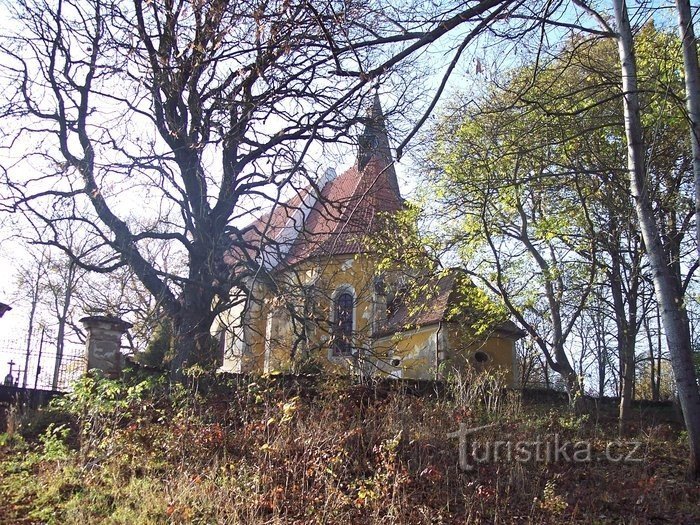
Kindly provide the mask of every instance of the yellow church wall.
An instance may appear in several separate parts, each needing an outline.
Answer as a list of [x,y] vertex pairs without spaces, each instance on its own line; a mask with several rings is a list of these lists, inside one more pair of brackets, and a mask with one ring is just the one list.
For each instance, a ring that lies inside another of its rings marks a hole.
[[265,305],[260,312],[260,316],[256,317],[253,321],[255,328],[255,333],[260,335],[255,338],[250,350],[251,371],[261,372],[264,368],[265,354],[265,343],[266,321],[269,310]]
[[[322,322],[314,323],[309,332],[307,344],[298,348],[296,358],[310,354],[328,372],[347,372],[354,363],[354,357],[332,355],[330,325],[334,296],[339,290],[350,289],[355,297],[353,346],[374,361],[375,365],[368,368],[374,375],[400,377],[412,379],[436,379],[436,371],[443,375],[447,368],[463,369],[469,367],[492,370],[502,369],[511,384],[514,376],[513,340],[495,333],[484,340],[474,341],[458,323],[444,323],[427,326],[375,340],[371,337],[377,315],[374,293],[375,264],[369,256],[346,256],[305,262],[277,276],[278,282],[285,284],[292,290],[304,287],[312,288],[314,316]],[[249,345],[242,365],[236,370],[235,359],[230,361],[228,370],[225,361],[222,370],[248,372],[286,372],[294,369],[291,352],[295,336],[288,312],[282,305],[292,297],[274,297],[259,286],[257,290],[256,308],[247,314]],[[230,318],[222,320],[222,324],[232,326],[237,315],[240,320],[241,310],[237,309],[226,313]],[[489,357],[487,363],[476,363],[473,355],[478,351],[484,351]]]
[[[317,294],[315,304],[318,316],[328,322],[332,321],[332,308],[335,296],[345,290],[351,291],[355,299],[353,314],[354,339],[353,346],[364,351],[370,350],[373,315],[373,286],[375,266],[369,257],[362,255],[355,256],[342,256],[308,262],[294,269],[297,272],[302,271],[313,283]],[[317,327],[311,339],[310,353],[319,358],[318,362],[329,372],[347,372],[353,361],[352,357],[332,355],[330,324]]]
[[245,304],[238,304],[227,310],[219,315],[213,324],[211,331],[212,336],[218,339],[224,338],[223,360],[220,370],[226,372],[239,373],[245,368],[243,361],[245,352],[244,347],[244,329],[241,321],[242,321],[245,309]]
[[241,367],[242,351],[241,345],[236,343],[236,339],[242,335],[242,327],[234,321],[242,317],[245,306],[241,304],[233,307],[220,314],[213,324],[211,331],[211,335],[217,338],[225,337],[223,361],[219,371],[228,372],[239,372]]
[[266,321],[269,311],[269,304],[264,300],[265,295],[264,288],[260,285],[258,294],[256,294],[255,305],[247,320],[250,329],[248,333],[248,352],[245,372],[258,372],[263,370],[265,354],[265,337]]
[[[514,368],[513,340],[495,333],[484,340],[476,340],[468,335],[464,328],[455,323],[443,323],[441,327],[437,325],[409,331],[389,337],[382,338],[375,343],[375,353],[382,362],[379,367],[384,375],[412,379],[436,379],[436,368],[443,377],[450,369],[462,371],[468,368],[489,371],[502,370],[506,383],[513,386]],[[473,357],[478,350],[488,355],[488,362],[478,363]],[[400,359],[398,366],[391,366],[393,359]]]
[[[447,323],[447,331],[448,351],[446,356],[448,360],[447,365],[459,369],[470,367],[480,370],[494,371],[499,370],[504,374],[504,379],[510,385],[514,384],[514,340],[504,336],[497,332],[491,333],[488,337],[476,339],[468,334],[463,327],[455,323]],[[488,357],[488,361],[482,363],[476,362],[475,355],[479,351],[484,352]]]
[[[383,375],[391,375],[395,377],[410,379],[435,379],[438,325],[431,326],[407,331],[394,336],[390,336],[377,340],[374,346],[375,353],[380,362],[379,368]],[[397,366],[392,366],[392,361],[396,359],[400,360]]]
[[265,292],[263,286],[259,284],[254,287],[255,300],[246,304],[241,303],[219,314],[212,327],[211,334],[216,337],[225,336],[223,363],[219,370],[225,372],[239,372],[262,371],[264,363],[265,347],[264,340],[268,306],[264,300]]
[[[336,292],[347,289],[351,290],[355,298],[354,317],[354,346],[369,350],[371,342],[370,338],[374,316],[373,307],[373,287],[374,265],[367,256],[346,256],[306,262],[279,274],[277,278],[282,287],[287,286],[292,289],[313,284],[316,315],[321,319],[330,320],[334,296]],[[259,372],[288,371],[292,369],[291,350],[295,336],[289,313],[281,306],[287,298],[274,296],[268,292],[263,294],[255,313],[248,316],[248,323],[254,336],[250,340],[247,371]],[[307,345],[310,353],[321,358],[319,362],[330,371],[346,371],[351,361],[348,357],[330,355],[330,336],[329,323],[320,323],[312,332]],[[240,322],[241,310],[233,309],[222,316],[220,324],[230,326]],[[227,367],[225,359],[224,371],[233,371],[234,363]],[[299,356],[306,349],[299,347]]]

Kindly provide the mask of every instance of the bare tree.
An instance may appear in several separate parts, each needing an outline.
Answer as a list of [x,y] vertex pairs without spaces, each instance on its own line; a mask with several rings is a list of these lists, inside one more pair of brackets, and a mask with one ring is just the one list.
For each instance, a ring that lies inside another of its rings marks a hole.
[[18,295],[25,298],[29,303],[28,321],[23,375],[21,383],[24,388],[28,383],[28,372],[31,352],[33,348],[32,341],[34,336],[37,323],[41,323],[39,306],[45,296],[44,285],[47,277],[48,269],[48,260],[47,249],[35,254],[21,265],[19,270],[17,286],[18,288]]
[[[246,241],[244,223],[261,206],[279,206],[284,194],[314,184],[315,170],[310,154],[316,145],[350,141],[371,83],[384,77],[456,27],[465,27],[454,60],[481,31],[504,20],[521,2],[489,0],[434,7],[401,20],[401,11],[379,2],[332,2],[319,6],[309,2],[201,1],[167,0],[163,2],[100,0],[39,2],[23,0],[12,6],[19,32],[2,39],[4,102],[1,114],[19,122],[7,136],[10,152],[22,160],[8,170],[6,180],[13,190],[13,201],[8,206],[44,219],[51,236],[41,239],[65,250],[82,269],[106,273],[127,265],[172,321],[177,352],[171,365],[174,375],[206,353],[211,325],[216,314],[244,300],[250,279],[266,280],[265,250],[256,250]],[[86,262],[70,251],[61,235],[64,222],[81,221],[91,231],[93,262]],[[174,273],[153,265],[143,253],[147,246],[166,246],[185,261],[185,273]],[[409,82],[395,88],[399,105],[413,101]],[[74,202],[87,202],[92,210],[87,215],[75,213]]]

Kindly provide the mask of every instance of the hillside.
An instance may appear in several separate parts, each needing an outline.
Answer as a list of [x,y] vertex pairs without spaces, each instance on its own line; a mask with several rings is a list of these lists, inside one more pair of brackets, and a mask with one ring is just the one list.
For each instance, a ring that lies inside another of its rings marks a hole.
[[[384,523],[409,524],[462,523],[699,523],[700,486],[683,478],[687,448],[680,427],[652,409],[637,410],[636,434],[617,443],[614,417],[592,406],[587,414],[577,416],[550,400],[524,404],[519,393],[503,390],[497,378],[483,377],[470,381],[453,381],[446,394],[417,396],[387,389],[352,386],[339,380],[284,384],[271,378],[259,380],[170,390],[164,380],[152,378],[124,383],[88,378],[68,397],[51,408],[24,415],[14,436],[3,434],[0,456],[0,523],[131,523]],[[489,426],[475,434],[477,460],[468,472],[459,468],[458,440],[447,435],[457,430],[460,422],[470,427]],[[560,450],[547,452],[547,442],[556,443]],[[537,455],[535,441],[543,443]]]

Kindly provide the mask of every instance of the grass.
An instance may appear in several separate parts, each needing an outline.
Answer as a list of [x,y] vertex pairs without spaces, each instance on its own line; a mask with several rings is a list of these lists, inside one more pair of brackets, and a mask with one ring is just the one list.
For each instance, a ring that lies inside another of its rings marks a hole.
[[[638,421],[637,434],[628,439],[640,443],[633,462],[612,462],[605,457],[606,446],[616,439],[613,415],[572,416],[564,406],[524,405],[516,393],[503,391],[494,377],[453,383],[450,399],[419,397],[329,382],[306,389],[285,389],[261,380],[203,395],[192,389],[173,391],[155,383],[122,385],[97,381],[81,386],[64,407],[28,416],[20,428],[32,429],[26,441],[17,436],[0,440],[0,523],[90,524],[207,523],[366,523],[370,524],[499,523],[699,523],[700,486],[683,478],[687,448],[682,431],[675,424]],[[471,472],[458,468],[458,442],[446,436],[462,422],[471,427],[493,424],[475,437],[479,442],[553,440],[588,443],[592,461],[516,461],[505,457],[476,464]],[[37,437],[36,420],[52,421]],[[614,451],[629,452],[628,441],[615,445]]]

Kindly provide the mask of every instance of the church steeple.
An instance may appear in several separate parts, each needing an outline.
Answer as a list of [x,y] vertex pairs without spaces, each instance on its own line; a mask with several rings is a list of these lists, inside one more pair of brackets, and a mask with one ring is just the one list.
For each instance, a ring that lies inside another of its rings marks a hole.
[[380,173],[386,177],[389,187],[400,197],[399,188],[393,163],[393,159],[384,117],[378,92],[375,92],[371,106],[364,121],[364,129],[358,140],[359,149],[357,163],[359,171],[363,172],[370,163]]

